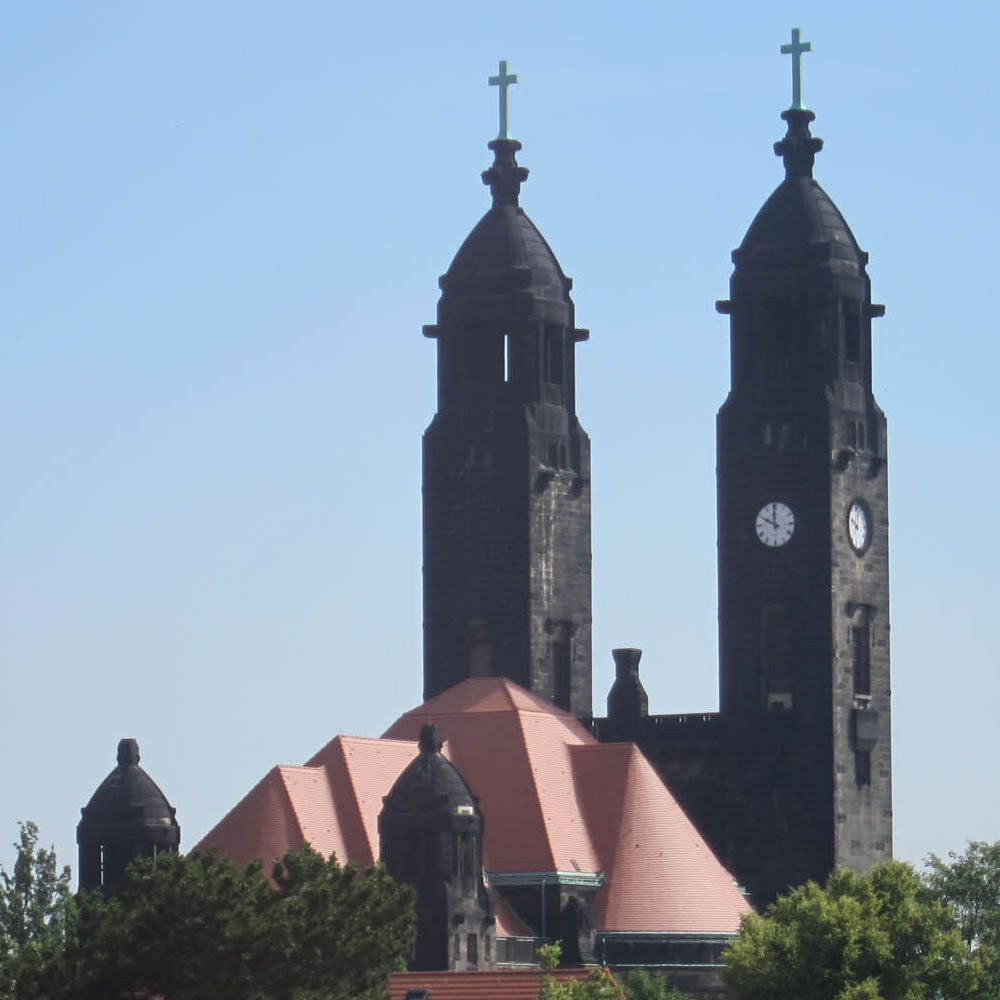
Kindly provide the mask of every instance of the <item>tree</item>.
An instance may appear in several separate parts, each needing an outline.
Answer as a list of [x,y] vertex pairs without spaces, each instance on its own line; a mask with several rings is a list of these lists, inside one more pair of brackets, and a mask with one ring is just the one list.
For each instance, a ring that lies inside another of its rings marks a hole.
[[935,896],[951,907],[964,941],[972,952],[983,943],[995,946],[1000,942],[1000,842],[991,844],[971,840],[963,853],[949,852],[947,862],[932,853],[926,861],[929,870],[924,877],[926,883]]
[[933,896],[950,907],[969,952],[977,954],[986,972],[991,992],[1000,996],[1000,843],[970,841],[963,853],[949,852],[947,862],[932,853],[928,858],[924,881]]
[[669,984],[664,974],[654,972],[644,969],[634,969],[628,973],[623,983],[623,989],[626,1000],[691,1000],[688,996],[676,987]]
[[412,888],[395,883],[380,865],[363,872],[352,864],[341,867],[333,857],[326,861],[308,846],[286,855],[274,867],[270,884],[257,862],[242,870],[213,852],[186,856],[171,854],[135,859],[111,900],[94,893],[81,897],[78,916],[63,955],[34,982],[38,995],[80,1000],[117,995],[138,989],[171,1000],[190,1000],[207,996],[251,998],[255,1000],[375,1000],[384,996],[389,975],[409,952],[415,929]]
[[561,941],[552,944],[540,946],[538,950],[539,961],[542,969],[541,988],[538,1000],[622,1000],[622,991],[606,969],[593,969],[585,980],[569,979],[557,979],[554,973],[559,964],[561,952]]
[[59,871],[54,850],[38,847],[39,831],[35,824],[30,821],[19,823],[20,839],[14,844],[16,855],[12,873],[0,866],[0,1000],[23,995],[18,985],[34,969],[46,964],[63,947],[67,925],[71,919],[72,903],[69,888],[71,875],[68,866]]
[[932,897],[910,865],[888,860],[862,875],[846,870],[834,871],[823,888],[811,881],[771,903],[765,914],[744,916],[740,934],[724,953],[726,983],[737,1000],[915,1000],[938,996],[954,1000],[979,996],[982,980],[980,964],[968,953],[948,906]]

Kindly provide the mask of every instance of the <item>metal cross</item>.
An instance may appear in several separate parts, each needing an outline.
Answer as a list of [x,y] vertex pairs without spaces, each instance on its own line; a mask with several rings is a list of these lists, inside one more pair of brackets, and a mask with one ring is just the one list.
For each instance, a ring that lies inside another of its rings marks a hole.
[[488,85],[499,87],[499,128],[498,139],[505,140],[510,139],[508,128],[508,87],[519,82],[516,74],[508,74],[506,60],[499,60],[499,75],[488,77]]
[[782,54],[790,54],[792,58],[792,101],[791,108],[798,110],[803,109],[801,94],[801,57],[803,53],[811,51],[811,42],[800,42],[800,28],[793,28],[791,32],[791,44],[782,44],[780,50]]

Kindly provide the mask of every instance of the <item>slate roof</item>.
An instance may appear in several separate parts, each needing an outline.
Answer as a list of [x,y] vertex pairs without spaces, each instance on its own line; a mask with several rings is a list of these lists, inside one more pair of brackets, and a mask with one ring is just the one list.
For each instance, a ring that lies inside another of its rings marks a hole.
[[564,274],[550,246],[524,210],[516,205],[495,205],[484,215],[466,238],[440,282],[443,291],[461,294],[491,292],[502,293],[522,287],[531,287],[535,294],[565,300],[572,283]]
[[[484,817],[484,867],[491,877],[555,872],[603,876],[604,886],[596,900],[595,928],[608,931],[734,933],[749,905],[642,754],[631,744],[601,744],[571,715],[503,678],[472,678],[398,718],[381,739],[337,736],[302,767],[275,767],[197,846],[213,846],[242,865],[259,856],[268,862],[307,841],[318,850],[368,866],[378,857],[377,816],[393,783],[418,754],[416,742],[421,726],[435,722],[445,742],[443,750],[479,801]],[[515,917],[498,913],[498,933],[519,933]]]
[[156,783],[139,764],[140,758],[137,741],[128,737],[118,742],[117,765],[100,784],[82,811],[81,827],[116,825],[127,827],[177,827],[174,810]]
[[765,250],[800,248],[806,246],[829,245],[831,257],[857,265],[863,264],[866,258],[842,214],[829,196],[812,177],[794,176],[787,179],[778,186],[760,209],[749,228],[738,251],[742,263]]

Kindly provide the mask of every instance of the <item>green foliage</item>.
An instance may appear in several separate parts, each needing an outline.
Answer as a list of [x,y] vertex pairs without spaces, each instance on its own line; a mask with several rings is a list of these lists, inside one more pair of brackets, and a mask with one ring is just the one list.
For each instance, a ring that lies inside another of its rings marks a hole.
[[538,950],[539,962],[543,972],[541,981],[540,1000],[622,1000],[622,992],[606,970],[602,969],[593,969],[585,980],[559,980],[553,974],[559,963],[561,952],[561,943],[557,941],[553,944],[540,946]]
[[862,876],[843,869],[832,874],[823,888],[811,881],[775,901],[763,916],[752,914],[744,918],[740,935],[724,953],[726,983],[737,1000],[918,1000],[938,996],[953,1000],[980,995],[982,980],[980,963],[971,958],[947,906],[931,897],[910,865],[888,860]]
[[665,976],[661,973],[652,972],[644,969],[636,969],[629,972],[623,983],[623,988],[626,1000],[690,1000],[685,993],[668,983]]
[[949,852],[947,862],[932,853],[928,858],[924,881],[933,896],[951,908],[963,939],[970,953],[975,953],[983,967],[988,984],[987,989],[994,997],[1000,996],[1000,844],[971,841],[963,853]]
[[73,905],[69,890],[70,872],[68,866],[59,871],[54,851],[38,847],[38,827],[30,821],[19,824],[19,841],[14,845],[16,854],[12,873],[0,866],[0,999],[38,996],[24,990],[37,970],[47,965],[62,948],[67,928],[73,914]]
[[1000,945],[1000,842],[990,844],[971,840],[963,853],[949,852],[948,863],[932,853],[926,861],[929,870],[924,875],[925,882],[934,895],[952,908],[962,937],[971,951],[983,944],[994,946]]
[[269,884],[258,862],[242,870],[213,853],[187,856],[161,854],[156,860],[136,858],[111,900],[98,893],[82,894],[68,924],[64,946],[24,973],[15,1000],[95,1000],[141,992],[171,1000],[200,1000],[205,997],[231,997],[243,1000],[383,1000],[389,975],[411,950],[415,927],[412,889],[396,884],[380,866],[365,872],[324,859],[307,846],[276,863]]

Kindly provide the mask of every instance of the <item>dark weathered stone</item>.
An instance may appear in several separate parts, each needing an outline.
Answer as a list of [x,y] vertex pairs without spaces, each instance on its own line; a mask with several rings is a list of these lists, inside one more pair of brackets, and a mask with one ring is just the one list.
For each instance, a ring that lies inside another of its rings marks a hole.
[[[886,450],[886,421],[871,392],[871,318],[885,311],[872,303],[866,257],[835,205],[812,178],[813,157],[823,144],[809,134],[812,111],[785,111],[789,134],[774,148],[785,160],[786,178],[762,207],[734,256],[730,298],[717,304],[731,325],[731,390],[718,415],[718,495],[720,714],[708,716],[594,720],[601,739],[635,738],[727,866],[748,889],[758,906],[807,878],[822,879],[836,866],[862,869],[892,854]],[[763,545],[754,528],[758,512],[775,501],[789,505],[795,516],[794,532],[784,545]],[[848,538],[848,511],[855,501],[863,505],[871,537],[858,551]]]
[[122,879],[128,863],[139,855],[154,857],[162,851],[178,851],[180,841],[180,828],[175,817],[176,812],[157,785],[139,765],[140,756],[137,740],[120,739],[117,752],[117,765],[101,784],[83,809],[77,832],[79,852],[79,887],[81,891],[100,889],[108,895]]
[[441,742],[436,726],[425,725],[420,732],[420,754],[399,777],[385,800],[379,819],[381,858],[391,876],[416,888],[417,936],[410,968],[418,971],[492,968],[495,960],[495,917],[482,878],[483,817],[479,805],[455,767],[441,753]]
[[585,718],[591,714],[591,584],[589,439],[575,416],[575,345],[588,334],[575,328],[571,285],[541,234],[518,205],[518,191],[528,172],[516,163],[517,141],[494,140],[495,164],[482,176],[493,192],[493,206],[473,229],[441,281],[437,324],[424,329],[438,343],[438,406],[423,445],[424,575],[424,696],[430,698],[470,675],[503,675]]

